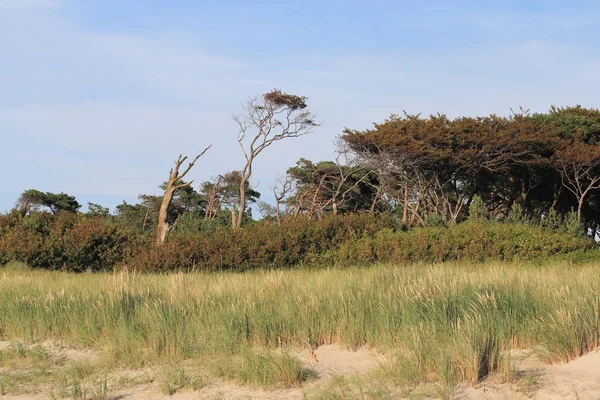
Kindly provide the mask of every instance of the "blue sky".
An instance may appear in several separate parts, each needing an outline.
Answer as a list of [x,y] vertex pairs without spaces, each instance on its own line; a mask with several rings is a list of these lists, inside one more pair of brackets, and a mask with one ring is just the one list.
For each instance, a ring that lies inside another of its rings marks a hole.
[[249,97],[275,88],[309,97],[309,106],[323,125],[309,136],[277,143],[257,159],[253,182],[268,202],[271,182],[302,156],[313,160],[334,159],[334,139],[345,127],[361,129],[403,110],[413,113],[446,113],[452,117],[462,115],[508,114],[512,106],[544,112],[551,105],[579,105],[600,108],[600,3],[593,1],[330,1],[77,0],[0,0],[0,138],[2,142],[0,212],[10,209],[21,192],[28,188],[73,194],[83,204],[91,200],[113,208],[124,199],[133,202],[139,193],[156,193],[178,153],[193,155],[212,143],[213,147],[189,175],[200,182],[243,165],[243,156],[236,143],[237,129],[231,117]]

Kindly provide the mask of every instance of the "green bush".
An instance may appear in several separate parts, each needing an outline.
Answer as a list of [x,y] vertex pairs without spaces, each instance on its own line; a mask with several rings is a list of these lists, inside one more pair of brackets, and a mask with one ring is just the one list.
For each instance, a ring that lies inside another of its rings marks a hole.
[[139,247],[139,243],[129,231],[122,229],[100,217],[89,217],[67,213],[60,213],[55,216],[42,213],[36,213],[25,217],[4,217],[0,225],[0,262],[4,263],[13,260],[23,262],[32,267],[56,270],[80,271],[91,270],[95,271],[112,269],[116,264],[122,262],[128,253]]
[[509,260],[530,260],[578,252],[588,252],[598,248],[596,244],[590,237],[575,236],[569,233],[544,229],[540,227],[520,224],[507,224],[488,222],[475,223],[470,222],[443,228],[417,228],[404,232],[394,232],[390,230],[383,230],[374,236],[346,242],[339,249],[335,258],[339,265],[361,264],[377,262],[390,262],[395,263],[418,262]]
[[485,220],[487,215],[488,215],[488,211],[483,200],[479,195],[474,195],[469,206],[468,221],[471,222],[481,222]]
[[146,271],[189,270],[195,269],[208,270],[245,270],[257,268],[283,268],[301,265],[333,266],[335,262],[335,253],[339,246],[349,240],[355,240],[373,235],[382,229],[392,227],[395,223],[387,216],[374,217],[367,215],[345,215],[343,216],[329,216],[319,221],[297,218],[286,221],[279,225],[262,221],[234,230],[222,227],[207,235],[173,235],[159,248],[151,247],[134,255],[126,261],[127,266],[134,269]]
[[567,213],[564,217],[562,225],[558,228],[572,235],[580,236],[584,235],[585,231],[583,224],[580,221],[575,211],[571,209],[571,211]]
[[472,221],[448,226],[439,226],[437,217],[432,216],[428,227],[400,230],[391,216],[350,215],[330,216],[317,221],[304,218],[291,219],[279,225],[265,221],[256,222],[235,230],[221,227],[201,234],[172,233],[161,247],[156,247],[153,234],[136,234],[105,218],[63,213],[56,216],[40,213],[27,216],[4,216],[0,218],[0,263],[16,260],[35,268],[75,271],[101,271],[121,267],[150,272],[180,270],[231,270],[240,271],[258,268],[288,268],[301,265],[318,267],[365,265],[379,262],[402,263],[455,261],[518,260],[530,260],[574,253],[573,260],[586,259],[591,250],[597,249],[596,243],[588,237],[575,235],[563,228],[554,230],[538,226],[515,223],[479,222]]

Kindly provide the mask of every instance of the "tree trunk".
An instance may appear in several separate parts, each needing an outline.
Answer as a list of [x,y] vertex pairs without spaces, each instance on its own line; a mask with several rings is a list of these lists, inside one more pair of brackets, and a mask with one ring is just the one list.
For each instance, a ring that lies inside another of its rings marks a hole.
[[168,209],[171,203],[173,196],[175,190],[172,183],[168,181],[168,185],[166,190],[160,207],[158,220],[157,239],[157,245],[159,246],[163,244],[165,240],[167,232],[169,231],[170,227],[167,220]]
[[402,223],[406,225],[408,220],[408,201],[409,203],[408,194],[408,186],[405,187],[404,196],[403,215]]
[[239,208],[237,216],[237,220],[233,228],[234,229],[239,228],[242,224],[246,206],[246,186],[248,181],[251,176],[252,172],[252,167],[253,157],[249,157],[246,165],[242,173],[241,177],[239,191],[240,189],[240,201]]
[[236,221],[236,214],[234,209],[229,209],[231,217],[231,221],[232,227],[234,227],[235,229]]
[[278,198],[276,198],[276,221],[277,225],[279,225],[281,224],[280,211],[280,206],[281,200]]
[[381,194],[382,190],[381,186],[379,186],[372,202],[370,209],[370,213],[371,215],[375,215],[375,209],[378,201]]
[[146,207],[146,210],[143,222],[142,229],[144,232],[146,229],[147,222],[149,215],[150,209],[147,205]]
[[161,246],[164,242],[170,227],[167,221],[168,210],[176,190],[191,185],[193,180],[188,183],[180,182],[192,168],[197,160],[212,146],[210,145],[199,154],[195,158],[181,174],[179,171],[181,165],[187,158],[187,156],[184,157],[180,154],[178,158],[175,162],[174,168],[170,170],[169,177],[159,212],[157,232],[157,246]]
[[235,221],[235,225],[233,227],[234,229],[240,227],[242,224],[243,219],[246,206],[246,193],[245,189],[246,179],[243,178],[241,181],[240,190],[240,201],[238,213],[237,217],[237,221]]

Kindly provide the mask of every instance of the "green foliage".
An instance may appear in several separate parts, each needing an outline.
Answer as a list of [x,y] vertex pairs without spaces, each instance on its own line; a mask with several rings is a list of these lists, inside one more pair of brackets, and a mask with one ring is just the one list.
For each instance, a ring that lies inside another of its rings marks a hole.
[[34,268],[43,268],[56,270],[63,269],[71,271],[102,270],[109,270],[122,261],[129,251],[136,250],[140,246],[131,232],[121,228],[101,217],[91,217],[66,213],[61,213],[55,216],[34,213],[18,219],[4,217],[4,229],[0,228],[0,262],[7,262],[13,260],[23,262]]
[[[57,341],[102,349],[103,362],[118,368],[160,364],[172,366],[158,381],[165,393],[201,387],[204,381],[198,373],[205,365],[222,377],[261,387],[297,386],[311,376],[287,350],[305,347],[309,338],[318,358],[321,345],[335,343],[345,347],[368,346],[386,354],[382,367],[367,378],[376,378],[377,371],[394,387],[406,388],[408,397],[417,386],[439,384],[453,388],[461,382],[476,384],[505,365],[504,357],[514,348],[538,348],[549,361],[564,363],[600,345],[599,299],[600,267],[597,262],[581,265],[553,261],[542,265],[524,263],[379,265],[370,268],[273,271],[262,270],[242,273],[192,274],[136,274],[128,272],[105,274],[71,274],[51,271],[0,272],[5,278],[0,280],[0,331],[4,340]],[[0,353],[0,382],[11,393],[22,370],[31,375],[28,366],[39,365],[46,375],[57,360],[40,350],[17,343]],[[94,371],[89,365],[79,364],[66,371],[62,368],[65,392],[85,392]]]
[[64,193],[57,194],[49,192],[43,192],[33,189],[29,189],[22,193],[17,203],[17,207],[24,212],[36,211],[40,207],[45,207],[50,210],[53,214],[57,214],[60,211],[75,213],[81,207],[74,197]]
[[204,232],[207,230],[206,227],[208,221],[197,212],[186,212],[179,216],[175,228],[175,232],[186,234],[199,234]]
[[513,203],[506,218],[505,218],[504,222],[509,223],[526,223],[527,219],[523,211],[523,210],[522,206],[518,203]]
[[402,233],[384,229],[372,237],[365,237],[343,243],[340,247],[335,258],[338,264],[347,266],[355,264],[368,264],[376,262],[404,263],[411,262],[473,261],[500,260],[531,260],[582,251],[591,251],[597,248],[595,242],[590,238],[557,231],[549,231],[539,227],[520,224],[506,224],[485,222],[453,225],[447,228],[415,228]]
[[424,222],[424,227],[446,227],[447,225],[446,221],[444,220],[442,216],[436,213],[432,213],[434,214],[429,214],[425,217]]
[[110,214],[109,208],[105,207],[104,207],[99,204],[88,202],[88,211],[86,214],[93,217],[108,217]]
[[335,261],[335,251],[343,243],[349,240],[373,235],[382,228],[390,228],[394,226],[393,220],[388,216],[373,217],[369,215],[350,214],[342,216],[329,216],[319,221],[298,218],[285,221],[279,226],[265,221],[260,221],[233,231],[226,228],[216,228],[212,233],[205,235],[174,235],[159,248],[147,248],[125,261],[130,268],[146,271],[189,270],[244,270],[256,268],[287,268],[300,265],[333,265]]
[[149,220],[146,216],[147,214],[147,208],[142,204],[130,204],[123,200],[123,203],[116,206],[116,210],[115,221],[120,225],[124,227],[133,227],[141,231],[146,230],[150,225],[150,220],[155,227],[156,223],[156,216]]
[[541,222],[541,226],[547,229],[557,229],[561,228],[562,222],[560,214],[558,214],[554,208],[551,208],[546,215],[542,218]]
[[287,353],[278,354],[266,351],[261,351],[250,348],[244,348],[241,353],[241,360],[233,365],[229,360],[221,362],[217,369],[217,375],[223,378],[235,380],[240,384],[248,384],[254,386],[266,388],[284,388],[297,387],[315,373],[304,369],[300,361]]
[[[378,193],[378,179],[376,174],[367,168],[361,167],[342,165],[332,161],[322,161],[315,163],[302,157],[295,165],[287,170],[288,177],[292,179],[296,187],[296,193],[284,201],[289,205],[298,206],[305,213],[314,213],[316,205],[321,212],[332,213],[335,208],[335,213],[361,212],[370,211],[374,200]],[[378,201],[374,211],[381,212],[387,208]],[[312,196],[305,196],[310,192]]]
[[469,214],[468,221],[471,222],[479,223],[485,220],[488,213],[485,204],[483,200],[479,195],[474,195],[469,206]]
[[576,212],[572,210],[566,214],[565,214],[562,225],[561,224],[561,229],[570,234],[576,236],[583,236],[585,232],[584,228],[582,224],[579,220]]
[[600,111],[596,109],[587,109],[579,105],[572,107],[558,107],[552,106],[548,114],[538,114],[536,117],[551,125],[560,137],[566,139],[572,139],[576,137],[582,138],[585,142],[595,144],[600,142]]
[[575,218],[565,222],[560,230],[550,230],[541,226],[490,222],[455,224],[447,227],[439,216],[431,215],[426,221],[426,227],[406,230],[398,229],[393,215],[383,214],[375,217],[364,214],[330,215],[317,221],[301,217],[285,220],[279,225],[265,221],[258,221],[233,231],[192,213],[183,214],[174,234],[160,247],[153,246],[152,236],[140,234],[106,218],[63,213],[55,216],[33,212],[29,217],[0,217],[0,263],[16,260],[35,268],[76,271],[91,271],[110,270],[122,265],[139,271],[244,270],[260,268],[289,268],[297,266],[320,266],[367,264],[378,262],[434,262],[456,260],[470,260],[474,261],[532,259],[575,253],[580,253],[579,259],[598,247],[591,238],[584,236]]

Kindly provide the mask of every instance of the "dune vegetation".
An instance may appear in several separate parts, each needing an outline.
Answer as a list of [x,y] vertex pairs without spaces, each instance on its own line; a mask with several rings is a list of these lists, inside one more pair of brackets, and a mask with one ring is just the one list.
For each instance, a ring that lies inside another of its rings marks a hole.
[[[128,272],[85,274],[36,270],[14,263],[0,270],[0,340],[12,343],[0,352],[0,387],[5,394],[61,387],[62,392],[73,396],[74,377],[94,377],[96,391],[107,394],[118,381],[110,371],[139,370],[160,365],[165,394],[185,388],[199,389],[209,376],[265,388],[297,387],[314,378],[314,373],[295,358],[294,350],[309,347],[318,353],[319,346],[335,343],[351,348],[372,347],[386,357],[374,373],[372,381],[399,388],[409,394],[427,387],[450,389],[461,383],[475,384],[494,374],[510,379],[510,350],[534,349],[539,357],[551,363],[569,361],[597,347],[600,339],[600,263],[578,265],[560,261],[522,264],[516,263],[384,265],[347,269],[256,270],[247,272],[143,274]],[[59,342],[65,347],[85,349],[98,353],[92,364],[74,369],[55,362],[49,369],[50,355],[33,344]],[[31,374],[39,374],[35,386],[31,381]],[[186,371],[181,365],[195,366]]]

